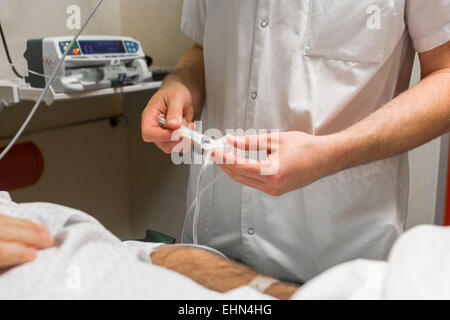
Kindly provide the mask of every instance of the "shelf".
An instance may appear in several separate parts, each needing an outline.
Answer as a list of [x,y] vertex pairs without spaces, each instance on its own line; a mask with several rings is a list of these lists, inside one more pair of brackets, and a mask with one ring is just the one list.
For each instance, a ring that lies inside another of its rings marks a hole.
[[[73,99],[79,99],[97,97],[110,95],[117,94],[123,94],[128,93],[148,90],[157,89],[161,86],[162,81],[158,81],[154,82],[144,82],[137,84],[133,85],[114,88],[109,88],[98,90],[88,91],[84,92],[68,93],[55,93],[51,86],[43,100],[48,106],[52,104],[56,101],[61,101]],[[19,101],[37,101],[42,92],[43,89],[29,87],[25,87],[19,86],[18,89]]]

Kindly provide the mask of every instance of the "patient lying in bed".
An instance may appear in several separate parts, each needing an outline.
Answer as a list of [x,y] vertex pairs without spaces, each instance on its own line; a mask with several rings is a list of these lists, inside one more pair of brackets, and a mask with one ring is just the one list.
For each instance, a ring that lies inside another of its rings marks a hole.
[[224,259],[214,254],[198,249],[172,247],[131,241],[122,242],[107,230],[95,219],[80,211],[57,205],[44,203],[17,204],[11,201],[7,193],[0,192],[0,274],[0,299],[176,299],[268,299],[272,297],[287,299],[298,289],[294,285],[283,283],[272,284],[265,295],[245,285],[260,274],[250,268]]
[[[260,274],[252,269],[199,249],[188,249],[137,242],[122,242],[108,231],[95,219],[80,211],[61,206],[43,203],[17,204],[11,201],[7,193],[0,193],[0,225],[0,299],[269,299],[273,297],[283,299],[340,299],[441,298],[450,299],[450,228],[421,226],[407,232],[395,243],[387,262],[363,260],[350,261],[329,269],[300,288],[288,283],[274,283],[262,294],[246,285]],[[11,232],[12,228],[22,231],[21,241],[17,242]],[[28,243],[43,250],[32,250],[20,242]]]

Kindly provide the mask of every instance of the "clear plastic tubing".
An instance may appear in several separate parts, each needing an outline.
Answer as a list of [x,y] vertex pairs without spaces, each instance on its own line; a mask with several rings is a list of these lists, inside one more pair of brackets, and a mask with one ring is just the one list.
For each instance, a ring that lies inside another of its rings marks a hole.
[[[202,149],[206,151],[205,157],[201,169],[197,178],[196,185],[194,203],[194,213],[192,227],[193,244],[198,246],[198,225],[200,206],[201,196],[202,190],[200,190],[202,179],[207,168],[212,162],[210,158],[212,150],[217,147],[222,147],[221,142],[219,143],[211,138],[193,130],[184,125],[182,125],[178,130],[182,136],[187,138],[193,141],[199,145]],[[160,114],[158,118],[158,122],[161,127],[166,129],[166,122],[165,115]],[[189,217],[190,210],[192,206],[189,206],[189,210],[187,211],[186,221]],[[184,237],[184,226],[183,230],[182,241]]]

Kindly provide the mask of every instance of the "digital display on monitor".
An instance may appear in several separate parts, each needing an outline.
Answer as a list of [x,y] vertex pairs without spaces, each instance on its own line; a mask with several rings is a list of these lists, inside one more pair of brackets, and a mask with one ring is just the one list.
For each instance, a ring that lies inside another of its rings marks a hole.
[[123,45],[122,41],[112,41],[104,40],[100,41],[86,40],[80,40],[79,44],[84,55],[85,54],[97,54],[120,53],[125,53],[125,49]]

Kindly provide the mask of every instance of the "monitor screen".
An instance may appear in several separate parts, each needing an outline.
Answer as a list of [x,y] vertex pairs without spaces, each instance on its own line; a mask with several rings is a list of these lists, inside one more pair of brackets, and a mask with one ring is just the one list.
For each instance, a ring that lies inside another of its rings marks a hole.
[[96,54],[119,53],[125,53],[125,49],[123,45],[122,41],[112,40],[114,41],[104,40],[99,41],[91,40],[80,40],[79,43],[83,54]]

